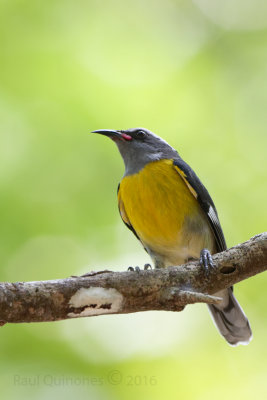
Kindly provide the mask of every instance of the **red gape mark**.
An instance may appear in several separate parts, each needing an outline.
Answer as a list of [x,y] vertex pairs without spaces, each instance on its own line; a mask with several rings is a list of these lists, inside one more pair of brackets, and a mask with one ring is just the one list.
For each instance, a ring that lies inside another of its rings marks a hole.
[[132,137],[124,133],[123,132],[121,136],[124,137],[122,138],[128,141],[132,140]]

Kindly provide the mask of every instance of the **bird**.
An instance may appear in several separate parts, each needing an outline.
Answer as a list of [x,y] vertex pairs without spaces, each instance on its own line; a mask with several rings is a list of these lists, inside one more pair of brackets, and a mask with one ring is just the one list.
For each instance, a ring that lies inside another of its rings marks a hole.
[[[211,255],[228,249],[215,205],[209,193],[193,170],[181,157],[178,152],[163,139],[147,129],[143,128],[132,128],[124,130],[100,129],[92,132],[108,137],[114,141],[124,161],[125,171],[122,179],[118,187],[118,205],[121,219],[141,243],[153,261],[155,268],[164,268],[181,265],[191,260],[198,260],[207,273],[214,265]],[[233,293],[233,287],[219,291],[216,295],[222,298],[220,304],[209,304],[208,307],[214,322],[220,333],[230,345],[248,344],[252,337],[252,333],[249,322]]]

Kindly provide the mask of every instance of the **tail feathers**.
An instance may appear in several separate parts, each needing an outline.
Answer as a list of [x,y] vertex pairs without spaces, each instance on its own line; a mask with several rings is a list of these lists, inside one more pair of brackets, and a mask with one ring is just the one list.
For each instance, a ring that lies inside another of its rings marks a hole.
[[223,301],[221,305],[208,305],[210,311],[213,318],[215,324],[221,334],[226,340],[230,345],[235,346],[239,344],[248,344],[252,338],[252,332],[247,318],[238,302],[234,296],[233,291],[230,287],[229,289],[218,292],[216,295],[223,298]]

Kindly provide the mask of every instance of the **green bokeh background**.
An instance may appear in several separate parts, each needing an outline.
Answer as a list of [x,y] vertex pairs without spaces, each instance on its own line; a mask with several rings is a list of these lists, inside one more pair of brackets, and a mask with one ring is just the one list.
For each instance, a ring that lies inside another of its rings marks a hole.
[[[134,237],[121,223],[117,210],[116,189],[123,172],[123,164],[113,143],[88,131],[95,129],[145,126],[165,138],[196,171],[211,193],[217,207],[228,245],[232,246],[266,229],[267,67],[267,6],[263,1],[175,0],[140,1],[106,0],[49,0],[45,1],[1,0],[0,5],[0,236],[1,281],[54,279],[104,268],[123,270],[129,265],[141,265],[150,260]],[[7,325],[0,329],[0,344],[1,398],[18,399],[125,399],[153,399],[172,398],[205,400],[267,398],[266,368],[266,276],[260,275],[237,285],[236,293],[251,322],[255,338],[247,347],[230,348],[217,333],[205,305],[193,305],[181,313],[154,312],[37,324]]]

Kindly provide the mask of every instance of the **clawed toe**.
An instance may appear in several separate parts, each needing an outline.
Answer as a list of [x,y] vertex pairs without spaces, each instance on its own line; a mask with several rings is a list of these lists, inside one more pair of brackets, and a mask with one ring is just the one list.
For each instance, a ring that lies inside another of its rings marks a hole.
[[148,263],[147,262],[144,266],[144,270],[146,270],[151,269],[152,271],[152,266]]

